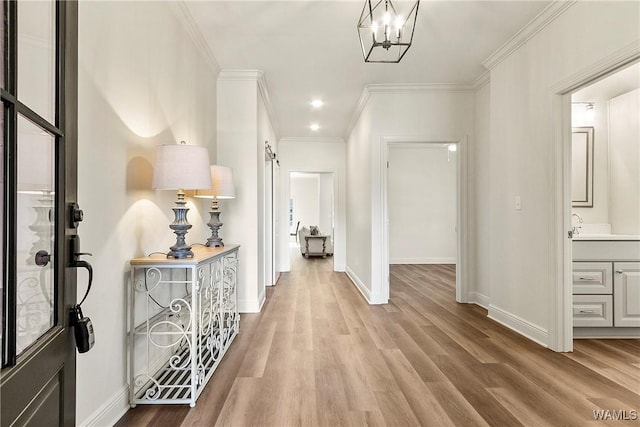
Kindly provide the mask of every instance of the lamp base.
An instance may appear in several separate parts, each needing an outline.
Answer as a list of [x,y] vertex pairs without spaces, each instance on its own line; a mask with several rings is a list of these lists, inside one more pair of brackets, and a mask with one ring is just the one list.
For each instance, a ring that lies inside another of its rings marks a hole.
[[194,256],[193,252],[191,250],[191,246],[186,244],[185,236],[192,225],[187,222],[187,213],[190,209],[185,207],[186,203],[184,200],[184,193],[181,189],[178,193],[178,199],[175,204],[176,205],[173,209],[175,216],[174,222],[168,226],[176,235],[176,241],[175,245],[171,246],[166,258],[174,258],[179,259],[190,258]]
[[174,245],[169,248],[171,249],[167,254],[167,258],[181,259],[192,258],[194,255],[193,251],[191,250],[191,246],[183,247],[178,247]]
[[29,265],[36,265],[36,254],[42,250],[49,252],[53,252],[53,245],[54,225],[52,219],[52,215],[53,201],[47,198],[39,199],[40,205],[32,206],[36,213],[36,221],[28,227],[33,231],[38,238],[38,240],[32,244],[26,263]]
[[216,209],[210,211],[210,220],[207,224],[211,230],[211,236],[207,239],[206,246],[209,247],[225,247],[222,239],[218,234],[219,229],[221,228],[223,224],[220,220],[220,216],[221,212]]

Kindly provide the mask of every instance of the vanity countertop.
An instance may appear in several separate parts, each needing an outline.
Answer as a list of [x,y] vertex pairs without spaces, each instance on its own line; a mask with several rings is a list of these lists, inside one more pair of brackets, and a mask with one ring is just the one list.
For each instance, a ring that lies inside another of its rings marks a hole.
[[573,238],[574,241],[640,241],[640,235],[634,235],[612,234],[589,234],[585,233],[583,234],[574,235]]

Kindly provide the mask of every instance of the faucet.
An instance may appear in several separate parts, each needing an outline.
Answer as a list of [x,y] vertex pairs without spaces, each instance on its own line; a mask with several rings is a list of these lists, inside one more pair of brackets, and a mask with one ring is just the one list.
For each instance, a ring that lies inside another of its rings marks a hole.
[[574,216],[578,218],[578,224],[576,227],[575,224],[572,228],[572,231],[573,235],[579,235],[579,229],[582,228],[579,224],[581,224],[583,223],[583,219],[580,214],[576,213],[572,213],[572,221]]

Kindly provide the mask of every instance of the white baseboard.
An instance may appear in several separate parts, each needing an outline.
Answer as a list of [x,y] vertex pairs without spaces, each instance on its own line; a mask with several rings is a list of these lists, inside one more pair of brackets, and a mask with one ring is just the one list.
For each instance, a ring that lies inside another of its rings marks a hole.
[[487,296],[483,294],[476,292],[469,292],[468,297],[468,302],[476,304],[488,310],[490,305],[490,298]]
[[458,258],[454,257],[417,257],[415,258],[410,257],[406,258],[390,258],[389,264],[456,264]]
[[369,289],[367,289],[363,282],[360,279],[355,272],[354,272],[346,265],[345,271],[347,276],[360,292],[368,303],[371,304],[371,297]]
[[239,313],[258,313],[260,312],[265,301],[265,295],[263,292],[259,299],[247,300],[238,300],[237,305],[238,303],[238,309]]
[[640,338],[640,328],[636,327],[575,327],[573,330],[574,339],[625,339],[629,338],[636,339]]
[[346,268],[344,264],[335,264],[334,267],[334,271],[339,272],[346,272]]
[[488,311],[488,317],[493,320],[511,329],[520,334],[545,347],[547,347],[548,339],[548,331],[521,318],[513,314],[503,310],[493,305],[489,304]]
[[129,410],[129,389],[127,384],[122,389],[115,394],[84,421],[78,424],[79,427],[107,427],[112,426],[117,423],[120,418]]
[[364,284],[357,274],[347,266],[345,266],[345,272],[347,276],[356,287],[370,305],[387,304],[388,300],[384,299],[377,293],[372,293]]

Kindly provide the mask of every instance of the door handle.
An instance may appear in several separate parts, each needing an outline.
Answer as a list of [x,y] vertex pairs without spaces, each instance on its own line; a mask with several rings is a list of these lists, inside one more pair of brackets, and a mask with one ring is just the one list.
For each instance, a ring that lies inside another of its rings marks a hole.
[[[84,301],[88,295],[92,285],[93,277],[93,272],[92,265],[88,262],[84,260],[77,259],[72,263],[72,267],[77,268],[83,268],[87,270],[88,274],[88,283],[87,290],[84,297],[79,305],[81,305]],[[76,255],[90,255],[92,254],[86,253],[80,253]]]
[[43,267],[47,265],[51,260],[51,255],[45,250],[39,250],[35,255],[35,264],[38,266]]

